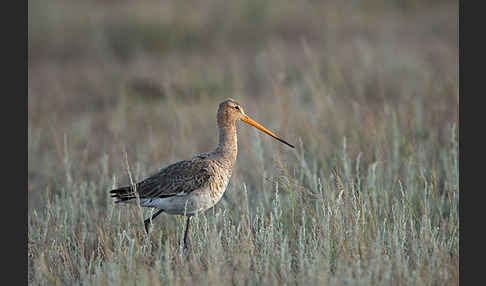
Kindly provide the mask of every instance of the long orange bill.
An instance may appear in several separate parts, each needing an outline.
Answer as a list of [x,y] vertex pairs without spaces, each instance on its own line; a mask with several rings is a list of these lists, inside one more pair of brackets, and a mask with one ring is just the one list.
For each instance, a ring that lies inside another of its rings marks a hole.
[[270,131],[246,115],[245,114],[241,120],[253,126],[269,135],[283,143],[293,148],[295,148],[293,145],[280,138]]

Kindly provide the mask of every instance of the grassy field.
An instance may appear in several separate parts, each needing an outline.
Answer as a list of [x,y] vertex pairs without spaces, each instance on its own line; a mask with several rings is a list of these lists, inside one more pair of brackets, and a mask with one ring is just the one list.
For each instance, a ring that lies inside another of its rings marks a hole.
[[[96,1],[29,1],[28,134],[28,276],[30,285],[296,285],[459,285],[459,278],[458,5],[457,1],[222,1]],[[293,150],[241,122],[238,129],[239,151],[231,182],[222,200],[215,207],[193,218],[187,254],[182,249],[184,217],[165,215],[158,216],[149,235],[144,232],[143,221],[152,211],[135,205],[114,205],[108,194],[109,189],[142,179],[170,163],[210,150],[217,144],[216,114],[218,102],[230,97],[240,102],[250,116],[297,147]],[[335,190],[332,168],[339,170],[344,186],[342,194]]]

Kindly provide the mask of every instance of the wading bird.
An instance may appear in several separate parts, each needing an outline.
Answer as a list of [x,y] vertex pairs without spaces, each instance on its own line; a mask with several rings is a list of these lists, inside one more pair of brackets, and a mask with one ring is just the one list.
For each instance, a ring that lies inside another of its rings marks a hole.
[[150,224],[160,213],[165,212],[171,214],[188,216],[184,236],[184,247],[186,247],[187,236],[192,215],[206,210],[214,206],[222,198],[232,173],[232,167],[237,157],[237,142],[236,123],[239,119],[253,126],[292,148],[293,146],[259,124],[244,113],[242,106],[232,99],[227,99],[219,104],[217,115],[217,121],[219,132],[219,144],[212,152],[197,154],[190,159],[177,162],[161,169],[153,175],[135,184],[111,190],[112,197],[116,198],[115,203],[123,202],[136,203],[138,196],[141,206],[155,208],[159,210],[144,221],[145,229],[148,233]]

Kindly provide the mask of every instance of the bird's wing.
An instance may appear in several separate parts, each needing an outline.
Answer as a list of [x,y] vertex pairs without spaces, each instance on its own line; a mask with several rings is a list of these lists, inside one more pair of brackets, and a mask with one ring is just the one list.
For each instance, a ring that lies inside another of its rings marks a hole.
[[195,159],[179,161],[160,170],[158,172],[144,180],[136,184],[135,189],[131,186],[111,191],[116,195],[112,195],[123,201],[135,198],[137,192],[140,198],[162,198],[179,195],[184,195],[196,190],[207,186],[212,175],[210,165],[208,161],[195,158]]

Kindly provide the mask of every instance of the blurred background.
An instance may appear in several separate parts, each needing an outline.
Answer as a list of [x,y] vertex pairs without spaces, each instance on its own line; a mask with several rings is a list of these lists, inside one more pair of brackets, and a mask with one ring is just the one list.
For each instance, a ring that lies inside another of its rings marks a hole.
[[[46,0],[28,2],[28,231],[29,285],[87,284],[92,285],[277,285],[288,284],[319,285],[459,285],[459,202],[458,109],[459,105],[458,48],[458,1],[420,0],[372,0],[312,1],[268,0],[138,1]],[[249,116],[297,147],[292,149],[241,122],[238,126],[239,155],[225,196],[215,207],[192,220],[189,259],[185,260],[180,243],[185,221],[179,216],[161,215],[149,236],[144,233],[142,222],[152,210],[114,204],[108,193],[109,189],[143,179],[168,164],[214,148],[217,143],[216,111],[220,102],[229,97],[240,102]],[[338,170],[344,190],[336,190],[334,167]]]
[[[28,2],[28,175],[29,211],[44,204],[38,194],[48,191],[61,193],[66,182],[79,183],[99,176],[101,167],[107,170],[106,188],[128,182],[127,161],[138,178],[144,177],[167,164],[213,148],[217,144],[216,114],[218,102],[229,97],[238,100],[253,118],[298,147],[296,152],[307,158],[317,174],[327,176],[329,168],[337,164],[336,154],[345,147],[351,159],[360,154],[360,162],[388,161],[394,153],[415,154],[432,169],[440,159],[438,146],[451,142],[451,126],[458,125],[458,1],[382,1],[287,1],[265,0],[229,1],[217,0],[195,1],[91,1],[48,0]],[[295,156],[283,145],[240,123],[239,157],[233,180],[256,186],[261,183],[261,174],[276,175],[283,170],[291,174],[295,164]],[[389,171],[399,175],[403,167],[398,162]],[[397,148],[391,142],[395,136],[403,138]]]

